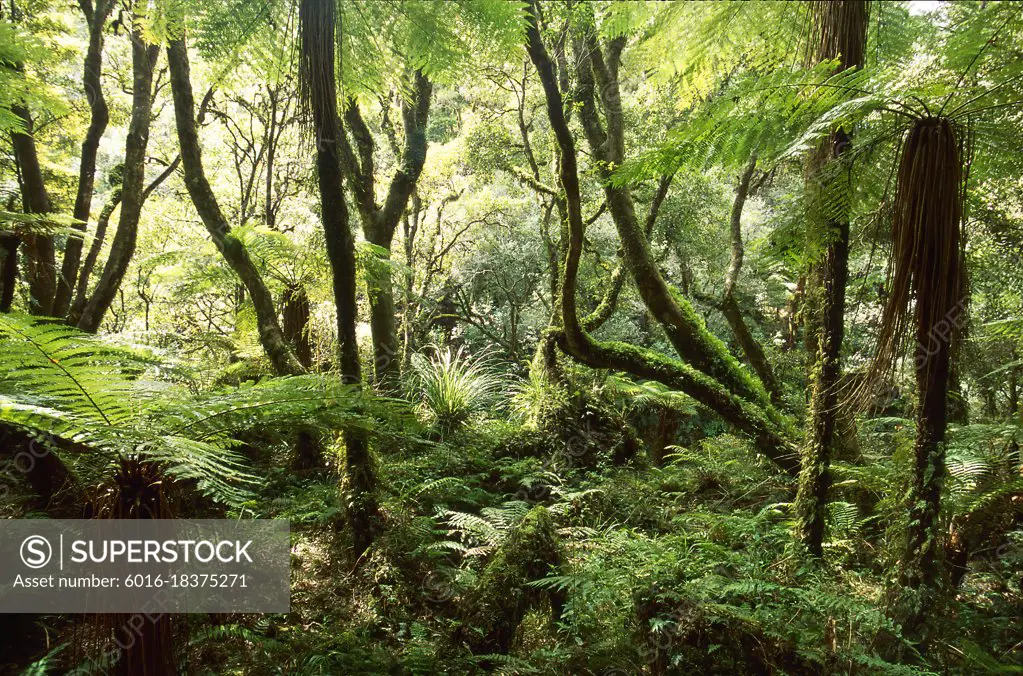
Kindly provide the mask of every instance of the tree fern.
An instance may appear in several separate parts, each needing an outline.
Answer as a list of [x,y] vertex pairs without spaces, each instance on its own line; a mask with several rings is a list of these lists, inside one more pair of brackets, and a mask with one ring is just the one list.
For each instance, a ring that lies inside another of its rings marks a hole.
[[381,419],[402,418],[390,405],[360,392],[332,376],[308,375],[276,379],[219,393],[193,395],[180,386],[157,380],[162,362],[155,354],[109,344],[100,338],[77,331],[56,320],[34,318],[22,315],[0,315],[0,335],[6,340],[0,356],[0,421],[53,439],[52,450],[87,483],[101,482],[111,464],[129,456],[154,462],[172,479],[194,482],[199,490],[230,505],[244,502],[249,496],[246,487],[256,479],[246,471],[242,457],[235,452],[235,435],[244,431],[334,430],[349,427],[376,429]]

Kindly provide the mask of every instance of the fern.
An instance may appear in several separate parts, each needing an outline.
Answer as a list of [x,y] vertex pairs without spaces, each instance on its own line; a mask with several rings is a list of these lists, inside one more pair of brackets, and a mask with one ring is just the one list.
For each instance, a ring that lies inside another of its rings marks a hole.
[[42,436],[59,458],[76,471],[87,484],[102,482],[110,465],[128,456],[155,462],[172,479],[194,482],[199,491],[227,504],[241,504],[251,497],[247,487],[256,481],[246,470],[244,459],[234,451],[236,433],[253,430],[280,431],[353,428],[373,430],[380,419],[402,419],[393,407],[329,376],[309,375],[275,379],[217,394],[192,395],[183,387],[156,379],[163,362],[156,354],[111,344],[54,320],[13,314],[0,316],[0,336],[6,340],[0,358],[0,421]]
[[51,650],[42,658],[27,666],[22,672],[22,676],[45,676],[53,671],[56,666],[56,657],[67,648],[68,643],[62,643]]
[[440,512],[439,517],[445,520],[449,528],[449,535],[457,535],[462,542],[445,542],[444,546],[458,551],[467,557],[484,556],[490,553],[499,546],[513,526],[523,519],[530,509],[530,504],[519,501],[509,501],[498,507],[483,508],[479,515],[447,510]]

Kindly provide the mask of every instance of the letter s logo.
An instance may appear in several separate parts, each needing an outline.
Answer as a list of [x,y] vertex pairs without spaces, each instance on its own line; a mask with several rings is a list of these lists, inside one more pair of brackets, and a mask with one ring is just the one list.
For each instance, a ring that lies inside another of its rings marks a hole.
[[22,543],[20,550],[20,555],[23,562],[27,567],[34,569],[38,569],[47,565],[52,557],[52,547],[47,539],[38,535],[33,535],[26,538]]

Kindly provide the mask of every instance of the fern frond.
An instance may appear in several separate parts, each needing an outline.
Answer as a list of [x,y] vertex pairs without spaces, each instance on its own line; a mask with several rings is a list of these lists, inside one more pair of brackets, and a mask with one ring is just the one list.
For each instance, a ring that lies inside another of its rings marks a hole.
[[248,489],[257,479],[247,471],[244,459],[234,451],[237,434],[251,431],[293,433],[294,429],[333,431],[354,428],[373,431],[383,419],[395,424],[410,418],[390,402],[346,385],[336,376],[308,375],[280,378],[217,393],[193,395],[184,388],[156,380],[158,359],[153,353],[110,344],[97,337],[80,332],[58,320],[6,314],[0,316],[0,335],[6,339],[0,357],[0,421],[41,436],[87,483],[102,483],[113,463],[130,456],[155,463],[171,479],[193,483],[199,491],[228,504],[241,504],[251,497]]

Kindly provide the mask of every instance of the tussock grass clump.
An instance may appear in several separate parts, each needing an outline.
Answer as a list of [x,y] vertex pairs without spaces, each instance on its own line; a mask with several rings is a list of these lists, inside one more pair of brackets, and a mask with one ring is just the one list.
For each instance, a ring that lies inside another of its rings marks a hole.
[[461,348],[456,350],[435,348],[429,357],[419,354],[413,356],[408,391],[410,397],[426,420],[435,425],[442,435],[449,434],[492,411],[504,389],[504,380],[493,364],[484,356],[473,357],[463,352]]

